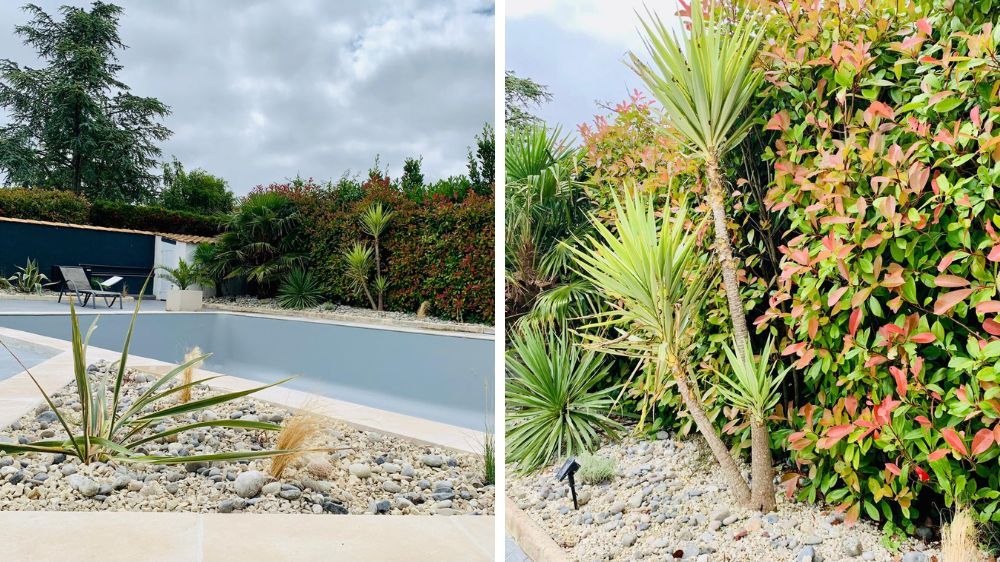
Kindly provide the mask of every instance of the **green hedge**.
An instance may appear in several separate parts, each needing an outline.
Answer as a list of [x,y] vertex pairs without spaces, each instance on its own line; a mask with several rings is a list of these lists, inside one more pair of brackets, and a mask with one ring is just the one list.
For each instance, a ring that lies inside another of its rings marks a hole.
[[208,216],[150,206],[139,206],[103,201],[98,201],[92,204],[89,219],[89,224],[100,226],[192,235],[214,236],[221,232],[225,220],[225,216]]
[[492,322],[494,315],[494,203],[492,198],[471,193],[460,201],[438,197],[416,202],[390,186],[387,181],[373,180],[364,185],[361,199],[347,202],[333,190],[298,199],[309,244],[309,267],[322,277],[332,300],[363,307],[368,305],[365,299],[354,294],[346,284],[343,250],[354,241],[372,241],[360,228],[360,215],[373,201],[380,201],[395,212],[381,243],[383,264],[391,284],[387,294],[386,309],[414,313],[423,301],[431,302],[431,314],[437,317],[465,321]]
[[68,191],[19,188],[0,188],[0,217],[4,217],[141,230],[171,233],[213,236],[222,231],[225,216],[208,216],[150,206],[141,206],[105,201],[89,202],[83,197]]
[[83,197],[67,191],[44,190],[20,188],[2,188],[0,192],[0,217],[48,221],[64,223],[88,223],[91,204]]

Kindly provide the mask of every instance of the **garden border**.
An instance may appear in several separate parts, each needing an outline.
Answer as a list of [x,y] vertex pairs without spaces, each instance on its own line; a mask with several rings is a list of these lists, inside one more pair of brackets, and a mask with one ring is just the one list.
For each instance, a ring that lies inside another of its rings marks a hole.
[[[495,515],[420,516],[416,515],[351,515],[327,516],[308,514],[237,514],[134,512],[0,511],[0,541],[14,559],[29,559],[40,562],[73,560],[111,562],[136,560],[212,562],[236,559],[269,561],[294,556],[299,560],[327,560],[334,545],[342,560],[377,559],[391,561],[432,560],[436,562],[492,561],[493,555]],[[256,394],[255,398],[296,410],[304,400],[320,401],[322,414],[355,426],[453,450],[477,453],[470,437],[481,432],[291,390],[274,387]],[[30,368],[34,376],[47,392],[53,392],[72,382],[72,356],[69,342],[0,326],[0,335],[59,350],[57,355]],[[7,426],[43,402],[41,395],[24,371],[0,381],[0,425]],[[86,539],[73,543],[34,540],[38,529],[55,525],[60,528],[88,529],[93,532],[77,534]],[[257,382],[225,375],[208,386],[229,389],[258,386]],[[169,363],[132,355],[129,364],[139,370],[158,369]],[[88,360],[117,360],[121,354],[101,348],[89,347]],[[123,526],[144,539],[121,542],[116,534]],[[106,548],[109,543],[134,545],[135,550]],[[295,541],[273,540],[277,537],[296,537]],[[216,373],[200,370],[199,374],[210,375]],[[425,541],[412,540],[419,534]]]
[[534,562],[570,562],[570,557],[555,541],[522,510],[511,500],[505,494],[504,498],[505,508],[505,529],[527,556]]

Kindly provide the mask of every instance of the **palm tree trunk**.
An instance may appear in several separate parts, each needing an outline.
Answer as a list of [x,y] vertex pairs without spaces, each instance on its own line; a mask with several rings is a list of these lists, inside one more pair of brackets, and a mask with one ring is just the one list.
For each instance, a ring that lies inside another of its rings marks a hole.
[[713,216],[716,250],[721,269],[735,341],[736,352],[741,360],[744,359],[746,345],[749,335],[737,276],[736,261],[733,256],[728,230],[728,223],[725,206],[725,194],[716,156],[711,156],[706,159],[706,173],[708,181],[708,200]]
[[766,513],[774,511],[776,507],[773,469],[768,430],[765,420],[751,419],[752,466],[752,475],[751,508]]
[[751,492],[739,469],[724,443],[719,438],[713,425],[706,415],[698,399],[695,398],[685,376],[679,375],[675,377],[680,395],[695,423],[699,431],[708,443],[737,502],[742,505],[748,505],[751,501]]

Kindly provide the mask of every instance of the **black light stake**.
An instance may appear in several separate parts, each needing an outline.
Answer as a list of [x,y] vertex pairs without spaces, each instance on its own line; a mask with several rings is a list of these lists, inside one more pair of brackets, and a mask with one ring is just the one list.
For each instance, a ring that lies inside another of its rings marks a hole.
[[575,510],[578,510],[577,492],[576,494],[574,475],[580,467],[580,464],[576,461],[575,457],[569,457],[557,474],[558,481],[562,481],[568,477],[569,484]]

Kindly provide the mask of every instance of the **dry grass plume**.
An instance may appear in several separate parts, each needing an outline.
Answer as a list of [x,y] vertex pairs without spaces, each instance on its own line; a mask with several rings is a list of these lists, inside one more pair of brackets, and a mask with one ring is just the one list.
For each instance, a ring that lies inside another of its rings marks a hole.
[[415,315],[419,318],[423,318],[427,317],[430,311],[431,305],[430,301],[422,301]]
[[290,450],[295,452],[273,457],[268,473],[276,479],[280,479],[286,469],[306,454],[317,449],[309,449],[320,440],[326,429],[327,425],[326,418],[315,412],[307,409],[303,409],[285,421],[284,425],[277,437],[275,448],[279,450]]
[[981,558],[979,548],[975,521],[966,509],[958,509],[951,523],[943,527],[942,534],[941,558],[943,562],[978,562]]
[[[182,375],[181,385],[186,385],[193,382],[194,370],[197,364],[195,364],[185,369]],[[186,363],[193,360],[202,355],[202,353],[199,347],[193,347],[185,356],[182,363]],[[186,403],[190,401],[192,396],[192,387],[186,387],[179,392],[179,401],[182,403]]]

